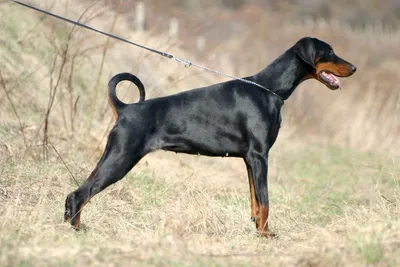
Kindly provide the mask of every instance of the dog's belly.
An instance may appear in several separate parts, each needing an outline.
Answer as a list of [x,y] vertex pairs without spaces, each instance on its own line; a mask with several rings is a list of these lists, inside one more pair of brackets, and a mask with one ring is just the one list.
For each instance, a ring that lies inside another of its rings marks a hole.
[[163,140],[161,149],[168,151],[171,151],[179,153],[194,154],[209,156],[232,157],[243,157],[247,150],[247,143],[241,139],[233,136],[225,135],[217,135],[215,136],[196,136],[199,138],[193,138],[194,136],[175,136],[166,138]]
[[173,151],[171,152],[190,154],[196,155],[200,155],[214,157],[243,157],[243,154],[236,151],[231,152],[213,151],[205,150],[197,148],[180,146],[170,146],[163,148],[163,150],[168,151]]

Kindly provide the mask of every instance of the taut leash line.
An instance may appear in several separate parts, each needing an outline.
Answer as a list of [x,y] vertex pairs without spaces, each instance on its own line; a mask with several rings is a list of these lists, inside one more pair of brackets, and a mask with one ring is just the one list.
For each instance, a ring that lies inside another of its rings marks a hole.
[[185,65],[185,67],[193,66],[206,71],[214,73],[218,75],[233,79],[239,80],[243,82],[257,86],[265,90],[270,92],[276,96],[283,101],[282,97],[281,97],[274,92],[267,88],[255,82],[251,81],[231,75],[223,73],[213,69],[200,65],[194,63],[188,60],[182,59],[179,58],[167,53],[153,49],[149,47],[136,43],[115,35],[97,29],[81,23],[55,14],[47,11],[16,0],[9,0],[15,3],[28,8],[64,21],[74,25],[76,25],[95,32],[115,39],[138,47],[157,54]]

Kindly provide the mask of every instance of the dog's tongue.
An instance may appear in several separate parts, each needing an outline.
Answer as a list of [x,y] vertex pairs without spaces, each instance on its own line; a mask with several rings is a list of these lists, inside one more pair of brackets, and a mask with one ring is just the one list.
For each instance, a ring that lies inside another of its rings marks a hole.
[[339,79],[331,73],[329,73],[323,72],[324,77],[332,84],[337,85],[340,89],[341,85]]

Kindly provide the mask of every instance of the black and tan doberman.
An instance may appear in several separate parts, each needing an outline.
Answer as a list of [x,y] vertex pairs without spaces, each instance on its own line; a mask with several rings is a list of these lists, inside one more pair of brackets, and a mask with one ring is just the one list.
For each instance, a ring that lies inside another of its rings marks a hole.
[[[109,82],[108,100],[115,116],[116,122],[109,135],[105,150],[99,162],[89,177],[79,188],[68,195],[65,204],[65,218],[78,230],[80,225],[80,215],[85,204],[94,196],[110,185],[120,180],[148,153],[159,149],[183,153],[222,157],[243,157],[248,172],[251,200],[251,217],[255,222],[259,236],[273,236],[268,227],[269,204],[267,175],[269,151],[276,139],[280,128],[281,118],[280,110],[284,102],[301,82],[313,78],[333,90],[340,88],[340,83],[337,77],[348,77],[356,71],[355,66],[337,56],[329,44],[314,38],[305,37],[301,39],[292,47],[259,73],[244,79],[260,84],[273,92],[239,80],[233,80],[164,97],[146,100],[144,86],[137,77],[128,73],[122,73],[115,76]],[[136,84],[140,93],[139,103],[125,104],[116,97],[116,87],[119,81],[128,80]]]

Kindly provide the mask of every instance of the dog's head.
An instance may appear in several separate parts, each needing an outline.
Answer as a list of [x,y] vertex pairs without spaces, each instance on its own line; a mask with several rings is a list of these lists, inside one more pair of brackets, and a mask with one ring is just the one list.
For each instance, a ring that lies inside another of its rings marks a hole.
[[295,44],[294,49],[295,52],[300,59],[312,67],[312,69],[307,78],[313,78],[326,85],[329,89],[334,90],[338,89],[341,85],[339,79],[336,77],[349,77],[356,71],[356,67],[350,63],[337,56],[330,45],[315,38],[306,37],[301,39]]

